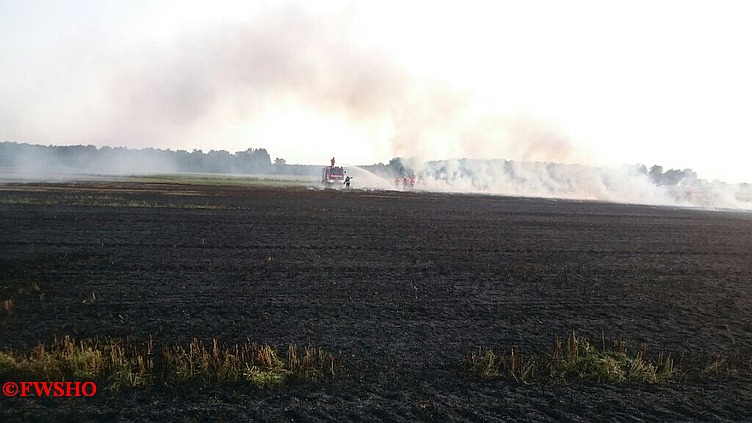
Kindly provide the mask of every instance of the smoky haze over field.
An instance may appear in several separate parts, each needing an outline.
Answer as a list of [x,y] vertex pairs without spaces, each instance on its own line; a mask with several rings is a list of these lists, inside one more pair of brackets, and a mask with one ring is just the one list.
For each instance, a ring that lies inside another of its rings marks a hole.
[[524,162],[501,160],[448,160],[423,162],[416,159],[403,160],[405,172],[413,174],[422,182],[417,186],[430,191],[469,193],[482,193],[502,195],[601,201],[655,205],[688,206],[746,209],[752,209],[752,190],[748,184],[728,184],[717,181],[712,182],[697,178],[696,174],[688,169],[681,170],[671,169],[664,171],[659,165],[647,169],[644,165],[615,167],[597,167],[547,162]]
[[[253,22],[203,27],[191,33],[183,33],[165,44],[155,44],[114,56],[94,48],[86,49],[87,61],[75,69],[84,88],[71,105],[71,100],[51,97],[44,105],[30,106],[28,91],[9,89],[5,96],[11,106],[0,108],[6,141],[58,144],[82,144],[180,149],[232,144],[243,150],[248,143],[274,149],[265,139],[253,139],[253,128],[264,125],[265,120],[297,108],[314,112],[367,137],[356,142],[374,144],[382,157],[461,158],[501,158],[524,161],[587,162],[587,155],[574,150],[567,136],[544,118],[528,112],[492,113],[479,107],[476,95],[440,80],[422,77],[406,69],[389,51],[353,42],[355,21],[346,16],[330,17],[314,15],[300,7],[290,5],[268,11]],[[321,157],[312,157],[306,162],[315,164],[330,154],[347,155],[346,151],[324,151]],[[31,124],[41,112],[45,114],[42,125]],[[310,143],[320,142],[310,132]]]
[[121,100],[92,137],[98,140],[120,143],[129,140],[142,140],[146,143],[158,138],[176,143],[188,139],[212,138],[213,134],[203,132],[201,128],[216,128],[230,125],[255,124],[254,119],[291,104],[301,104],[322,113],[340,115],[347,119],[358,121],[374,116],[401,102],[409,84],[408,77],[385,53],[356,48],[348,44],[346,33],[332,21],[321,18],[316,19],[297,9],[286,9],[268,14],[253,25],[243,26],[229,26],[183,37],[177,46],[148,52],[136,62],[138,66],[127,66],[116,73],[112,81],[110,96]]
[[[406,189],[403,185],[393,183],[394,179],[409,175],[417,177],[416,190],[423,191],[469,193],[605,201],[660,205],[670,205],[752,209],[752,190],[749,184],[729,184],[701,179],[691,170],[664,169],[659,166],[624,166],[616,168],[605,168],[562,163],[467,159],[455,160],[423,161],[416,158],[394,158],[387,164],[346,166],[356,188],[396,190]],[[84,179],[94,176],[176,172],[297,176],[313,181],[320,177],[322,165],[288,165],[282,157],[274,159],[262,148],[230,153],[226,151],[174,151],[151,149],[98,148],[91,146],[50,147],[5,142],[0,144],[0,181]]]
[[[364,167],[375,174],[356,175],[355,187],[395,188],[390,179],[408,172],[418,177],[418,189],[659,204],[683,204],[722,207],[748,207],[746,186],[705,181],[690,171],[670,183],[639,166],[610,167],[594,166],[589,150],[574,142],[563,123],[526,109],[501,111],[482,107],[478,95],[436,79],[421,77],[407,70],[389,51],[354,43],[354,20],[314,15],[299,6],[288,6],[267,11],[253,22],[202,27],[162,44],[134,49],[125,58],[93,49],[80,74],[92,78],[91,93],[77,97],[75,105],[50,99],[60,110],[41,109],[47,117],[44,125],[28,125],[41,112],[23,102],[26,92],[10,90],[6,95],[16,101],[0,105],[0,116],[7,133],[13,134],[16,127],[28,126],[40,128],[27,142],[49,140],[51,144],[127,145],[145,148],[138,150],[87,147],[74,153],[40,148],[5,157],[5,166],[30,177],[44,172],[123,173],[164,172],[286,173],[293,169],[281,163],[273,167],[268,153],[261,165],[244,156],[249,145],[267,147],[273,158],[278,155],[273,141],[246,137],[234,154],[224,150],[168,152],[147,147],[179,149],[182,145],[212,145],[241,134],[289,107],[300,107],[366,133],[379,134],[369,142],[379,144],[385,157],[404,157],[389,166]],[[358,148],[355,142],[345,145],[344,151],[325,151],[306,162],[325,165],[332,153],[350,165],[348,147]],[[315,165],[306,172],[315,176],[318,171]],[[86,116],[71,114],[69,108]]]

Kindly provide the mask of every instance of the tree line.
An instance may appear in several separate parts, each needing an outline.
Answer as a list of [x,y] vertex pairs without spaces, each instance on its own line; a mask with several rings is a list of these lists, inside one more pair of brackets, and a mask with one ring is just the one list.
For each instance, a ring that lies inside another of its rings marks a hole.
[[[10,142],[1,142],[0,147],[0,167],[21,171],[31,170],[53,172],[114,172],[118,173],[131,172],[175,172],[260,174],[271,173],[273,169],[272,159],[265,148],[251,148],[233,153],[223,150],[211,150],[207,152],[195,149],[190,152],[183,150],[166,150],[150,148],[140,149],[131,149],[123,147],[96,147],[92,145],[57,146],[47,146]],[[274,161],[278,165],[284,165],[285,161],[278,158]]]
[[[250,148],[232,153],[225,150],[211,150],[207,152],[195,149],[191,151],[147,148],[141,149],[131,149],[124,147],[96,147],[92,145],[48,146],[11,142],[0,142],[0,168],[26,172],[65,172],[117,174],[148,172],[225,173],[248,174],[279,174],[308,176],[320,174],[321,165],[289,165],[281,158],[272,159],[265,148]],[[667,169],[655,164],[649,168],[643,165],[635,165],[634,171],[647,176],[655,185],[662,186],[693,185],[699,182],[697,174],[691,169]],[[395,157],[386,164],[382,163],[360,166],[366,170],[387,178],[405,175],[415,175],[415,170],[403,158]],[[427,162],[428,168],[437,173],[446,166],[446,161]],[[464,165],[480,161],[461,159],[458,171],[466,170]],[[503,165],[513,174],[513,162],[504,160]],[[486,164],[497,164],[498,160],[485,160]]]

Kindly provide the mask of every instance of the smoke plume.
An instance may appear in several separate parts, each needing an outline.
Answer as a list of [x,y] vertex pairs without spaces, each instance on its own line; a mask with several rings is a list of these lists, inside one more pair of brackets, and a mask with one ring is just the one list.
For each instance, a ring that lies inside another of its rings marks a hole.
[[[503,160],[476,160],[464,159],[456,160],[422,161],[416,158],[400,160],[400,170],[404,173],[416,176],[418,180],[417,189],[431,191],[569,199],[655,205],[682,206],[709,208],[752,209],[752,187],[747,184],[729,184],[698,179],[694,173],[688,169],[681,171],[672,169],[664,173],[656,173],[657,165],[648,173],[645,166],[599,167],[548,162],[526,162]],[[405,189],[397,184],[393,189]]]
[[117,99],[115,109],[107,121],[102,124],[94,138],[116,142],[143,140],[148,143],[184,140],[209,135],[200,128],[215,128],[240,123],[253,123],[255,119],[286,105],[295,104],[328,115],[335,115],[357,123],[381,118],[396,105],[403,104],[411,82],[407,73],[385,52],[357,47],[349,41],[349,29],[333,19],[309,16],[303,9],[287,8],[263,17],[251,25],[239,25],[216,28],[185,37],[175,46],[145,52],[135,66],[127,67],[114,76],[110,85],[112,99]]
[[[107,93],[112,111],[101,121],[92,123],[96,131],[86,136],[87,142],[136,145],[144,147],[185,145],[186,139],[196,146],[219,135],[217,129],[237,125],[252,126],[280,108],[296,105],[325,116],[336,117],[352,127],[369,128],[389,128],[386,135],[378,141],[389,145],[392,156],[418,156],[427,159],[462,157],[560,161],[568,162],[578,158],[567,136],[552,124],[533,114],[519,113],[504,116],[476,113],[474,96],[439,81],[424,80],[411,74],[388,52],[355,44],[353,32],[346,21],[311,15],[301,8],[289,6],[265,15],[252,24],[219,27],[184,36],[177,44],[147,50],[112,74]],[[264,140],[256,140],[254,144],[264,144]]]
[[[381,132],[376,141],[384,144],[393,157],[413,157],[403,165],[418,176],[422,189],[663,204],[681,204],[675,192],[659,186],[646,173],[634,168],[592,168],[587,152],[576,146],[565,126],[530,111],[490,112],[480,106],[475,95],[436,80],[429,80],[410,74],[390,52],[358,44],[352,21],[312,14],[297,5],[268,12],[252,23],[205,27],[179,37],[175,44],[155,45],[132,52],[127,59],[94,52],[87,62],[96,64],[106,77],[97,87],[94,104],[80,105],[69,113],[97,110],[85,119],[72,120],[57,137],[62,142],[138,147],[179,148],[186,145],[200,146],[223,136],[222,129],[235,126],[252,127],[277,111],[292,105],[336,118],[353,127]],[[28,118],[0,103],[0,121],[9,128]],[[264,140],[248,140],[273,152],[275,145],[267,145]],[[713,196],[732,204],[734,195]],[[29,163],[42,163],[30,156]]]

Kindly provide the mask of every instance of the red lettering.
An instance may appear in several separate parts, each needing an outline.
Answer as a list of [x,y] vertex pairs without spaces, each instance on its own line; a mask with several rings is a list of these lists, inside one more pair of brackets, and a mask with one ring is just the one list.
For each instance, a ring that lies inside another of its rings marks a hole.
[[[66,392],[66,396],[77,396],[75,397],[81,396],[80,388],[81,382],[66,382],[67,388]],[[71,386],[73,386],[74,390],[73,394],[71,391]]]
[[37,395],[38,396],[42,396],[42,392],[46,396],[50,396],[51,389],[53,385],[51,382],[32,382],[36,391]]
[[[84,396],[90,397],[95,395],[96,393],[97,388],[95,383],[93,382],[84,382],[81,389]],[[87,393],[87,386],[91,387],[90,393]]]
[[65,392],[63,388],[63,383],[61,382],[54,382],[54,393],[53,395],[57,397],[60,396],[64,396],[65,394]]
[[38,397],[47,396],[61,397],[65,396],[70,397],[81,397],[79,396],[91,397],[95,395],[97,391],[97,387],[95,383],[90,381],[86,382],[67,382],[57,381],[53,382],[47,381],[24,381],[19,382],[20,388],[18,392],[18,396],[25,397],[34,391]]
[[20,396],[24,397],[27,396],[30,390],[30,388],[32,384],[31,382],[20,382],[21,386],[21,391]]

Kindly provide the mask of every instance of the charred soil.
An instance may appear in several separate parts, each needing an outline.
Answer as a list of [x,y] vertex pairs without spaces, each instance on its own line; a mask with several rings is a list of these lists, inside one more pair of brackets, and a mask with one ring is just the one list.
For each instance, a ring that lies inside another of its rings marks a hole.
[[[67,335],[78,338],[119,337],[176,343],[217,338],[229,344],[251,340],[283,347],[288,344],[311,345],[336,354],[348,370],[335,382],[293,385],[267,391],[245,386],[150,388],[98,392],[94,398],[0,398],[0,420],[119,420],[124,421],[279,420],[594,421],[676,421],[696,420],[743,421],[752,419],[752,389],[749,358],[752,344],[752,215],[743,213],[539,199],[409,192],[316,190],[300,188],[229,187],[99,182],[0,186],[0,302],[0,349],[22,350]],[[594,338],[617,337],[696,360],[740,356],[738,375],[657,385],[597,383],[545,384],[473,379],[463,372],[462,359],[479,347],[513,346],[527,352],[543,352],[554,339],[573,332]]]

